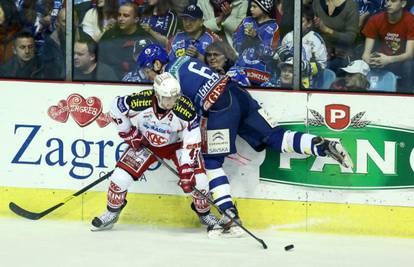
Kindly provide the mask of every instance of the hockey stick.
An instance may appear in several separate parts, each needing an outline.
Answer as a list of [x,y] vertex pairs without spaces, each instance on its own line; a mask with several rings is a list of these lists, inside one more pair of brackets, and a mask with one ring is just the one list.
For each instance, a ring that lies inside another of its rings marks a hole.
[[13,202],[9,202],[9,207],[11,211],[18,215],[31,220],[37,220],[45,216],[58,208],[62,206],[69,201],[85,192],[91,188],[105,180],[112,175],[113,171],[113,170],[109,172],[85,187],[71,195],[65,198],[59,203],[43,211],[38,213],[29,211],[19,206]]
[[[237,221],[235,220],[230,216],[226,213],[221,210],[210,198],[195,187],[193,187],[193,190],[205,198],[209,204],[215,207],[218,211],[229,219],[242,229],[257,241],[262,245],[264,249],[267,249],[267,246],[265,242],[261,239],[256,236],[247,229]],[[178,172],[167,163],[161,158],[148,148],[144,147],[145,150],[157,159],[157,161],[161,163],[163,165],[170,171],[178,177],[180,177],[179,176]]]

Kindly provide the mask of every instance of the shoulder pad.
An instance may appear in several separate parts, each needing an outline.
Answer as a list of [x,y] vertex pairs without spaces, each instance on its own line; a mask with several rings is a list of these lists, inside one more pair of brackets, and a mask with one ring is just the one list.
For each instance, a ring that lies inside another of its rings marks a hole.
[[127,97],[126,102],[130,108],[131,109],[135,111],[141,111],[146,109],[152,106],[152,96],[154,95],[154,91],[151,89],[149,90],[144,90],[138,93],[135,93]]
[[197,115],[195,108],[192,102],[188,97],[184,96],[180,96],[173,108],[173,112],[176,116],[185,121],[192,121]]

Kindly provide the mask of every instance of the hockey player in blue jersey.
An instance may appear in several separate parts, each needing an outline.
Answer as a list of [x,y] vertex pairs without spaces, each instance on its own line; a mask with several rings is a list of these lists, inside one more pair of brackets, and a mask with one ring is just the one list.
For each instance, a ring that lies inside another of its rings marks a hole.
[[[170,63],[166,50],[158,45],[152,44],[143,49],[137,60],[138,66],[143,69],[149,79],[153,80],[156,75],[166,71],[177,77],[182,89],[182,93],[191,99],[195,105],[198,113],[202,116],[201,125],[204,129],[203,138],[203,155],[211,193],[213,192],[214,202],[224,212],[231,216],[236,220],[240,221],[237,210],[234,206],[230,192],[229,180],[222,167],[226,156],[237,152],[235,143],[237,134],[247,141],[249,145],[257,151],[261,151],[268,147],[280,152],[296,152],[302,154],[321,156],[330,156],[346,168],[352,168],[353,164],[348,154],[339,142],[327,140],[321,137],[305,133],[286,130],[276,124],[268,114],[246,90],[240,87],[227,76],[220,76],[199,60],[186,56],[178,58]],[[243,231],[223,215],[219,224],[222,228],[217,230],[239,236]]]

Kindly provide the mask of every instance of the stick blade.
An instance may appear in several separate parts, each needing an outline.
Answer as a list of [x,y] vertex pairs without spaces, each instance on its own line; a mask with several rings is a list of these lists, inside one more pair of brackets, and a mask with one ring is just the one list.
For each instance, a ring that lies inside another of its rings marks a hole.
[[32,220],[37,220],[41,218],[47,214],[40,213],[36,213],[28,211],[22,208],[13,202],[10,202],[9,205],[10,210],[14,212],[16,214],[22,217]]

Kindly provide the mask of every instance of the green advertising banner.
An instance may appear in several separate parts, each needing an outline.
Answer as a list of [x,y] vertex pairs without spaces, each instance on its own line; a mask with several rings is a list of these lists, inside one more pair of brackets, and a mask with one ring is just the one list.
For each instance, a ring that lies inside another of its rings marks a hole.
[[[389,189],[414,187],[414,134],[414,130],[372,124],[363,118],[366,112],[359,112],[351,118],[349,114],[349,107],[343,105],[327,105],[325,109],[325,117],[316,111],[310,109],[310,118],[306,122],[283,122],[278,124],[289,130],[307,132],[328,138],[339,139],[348,151],[355,165],[353,169],[346,169],[331,159],[323,157],[316,157],[301,155],[293,153],[277,153],[268,149],[263,163],[260,167],[260,180],[265,181],[306,186],[339,189]],[[336,107],[332,112],[332,106]]]

